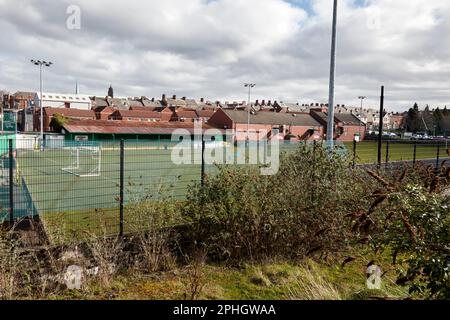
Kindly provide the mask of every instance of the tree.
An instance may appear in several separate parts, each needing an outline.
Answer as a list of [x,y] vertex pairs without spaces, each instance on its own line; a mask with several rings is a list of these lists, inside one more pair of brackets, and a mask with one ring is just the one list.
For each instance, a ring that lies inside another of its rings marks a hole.
[[61,132],[64,125],[65,124],[67,123],[68,119],[63,115],[59,113],[55,113],[50,123],[50,127],[52,128],[54,132],[58,132],[59,133]]
[[443,116],[442,112],[438,107],[433,113],[433,122],[436,127],[436,133],[441,134],[443,133],[443,128],[442,124]]
[[417,103],[415,103],[413,107],[414,108],[409,109],[406,119],[406,122],[407,130],[411,132],[416,132],[420,130],[422,126],[421,125],[421,117]]
[[427,105],[424,110],[421,114],[423,126],[423,130],[425,130],[431,133],[434,131],[434,120],[432,112],[430,110],[429,106]]

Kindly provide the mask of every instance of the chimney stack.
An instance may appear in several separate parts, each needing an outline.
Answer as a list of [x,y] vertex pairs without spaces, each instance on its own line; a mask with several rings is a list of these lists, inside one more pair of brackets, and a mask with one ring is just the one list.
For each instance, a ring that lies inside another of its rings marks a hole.
[[259,100],[256,100],[255,105],[258,106],[259,104]]
[[204,103],[204,98],[201,98],[200,101],[202,103]]
[[186,97],[181,97],[183,98],[181,99],[185,101],[186,99]]

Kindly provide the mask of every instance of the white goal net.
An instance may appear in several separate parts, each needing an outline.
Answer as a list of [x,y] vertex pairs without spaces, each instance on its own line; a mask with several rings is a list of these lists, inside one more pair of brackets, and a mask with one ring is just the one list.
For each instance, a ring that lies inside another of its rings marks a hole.
[[101,148],[98,146],[76,146],[76,147],[65,148],[70,150],[69,159],[70,164],[62,168],[62,171],[72,174],[79,177],[97,177],[101,175]]

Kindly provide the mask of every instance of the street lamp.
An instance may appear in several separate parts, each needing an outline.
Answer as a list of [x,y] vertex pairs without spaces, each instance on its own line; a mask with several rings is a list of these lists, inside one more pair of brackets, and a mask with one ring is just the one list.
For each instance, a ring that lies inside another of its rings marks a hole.
[[357,98],[361,100],[361,112],[363,108],[363,100],[367,98],[366,96],[360,96]]
[[333,11],[332,34],[331,48],[330,67],[329,92],[328,114],[327,125],[327,143],[329,147],[333,150],[334,136],[334,94],[335,82],[336,60],[336,45],[337,23],[337,17],[338,1],[334,0]]
[[43,110],[42,101],[43,95],[42,74],[42,66],[49,67],[54,63],[45,61],[38,60],[34,60],[32,59],[31,61],[34,65],[39,66],[40,74],[40,97],[39,101],[40,113],[40,150],[43,150],[43,143],[44,139],[43,128]]
[[361,100],[360,116],[360,120],[359,118],[360,123],[359,124],[360,128],[359,132],[360,130],[360,138],[362,141],[361,125],[361,116],[362,118],[361,114],[363,111],[363,100],[364,100],[368,97],[364,96],[360,96],[357,98]]
[[249,135],[250,117],[250,109],[251,93],[251,89],[255,87],[257,85],[253,83],[246,83],[245,82],[244,87],[248,88],[248,111],[247,128],[247,140],[249,140]]

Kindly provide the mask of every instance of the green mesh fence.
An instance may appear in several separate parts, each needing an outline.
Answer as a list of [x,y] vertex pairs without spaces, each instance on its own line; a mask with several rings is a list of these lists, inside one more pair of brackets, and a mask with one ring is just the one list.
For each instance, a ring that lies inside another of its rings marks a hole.
[[[120,141],[79,141],[50,140],[45,142],[43,150],[35,149],[22,149],[16,151],[13,161],[14,219],[39,215],[47,227],[53,224],[56,229],[63,227],[79,232],[94,231],[105,228],[111,233],[119,233],[120,171]],[[183,202],[192,186],[201,182],[202,176],[202,142],[196,140],[187,148],[180,151],[186,161],[182,163],[173,162],[174,149],[181,141],[159,140],[125,140],[124,145],[124,194],[125,218],[133,214],[128,208],[130,204],[139,201],[170,201]],[[245,145],[228,145],[221,141],[207,140],[205,144],[205,157],[211,157],[221,162],[230,156],[233,161],[239,157],[248,157],[251,150],[261,155],[261,151],[271,152],[267,145],[250,142],[245,150]],[[0,219],[7,220],[9,215],[9,172],[8,138],[3,143],[4,152],[2,158],[5,176],[0,191],[0,198],[2,209]],[[299,148],[300,143],[280,143],[280,152],[292,152]],[[207,175],[216,174],[220,168],[215,164],[204,164],[204,170]]]

